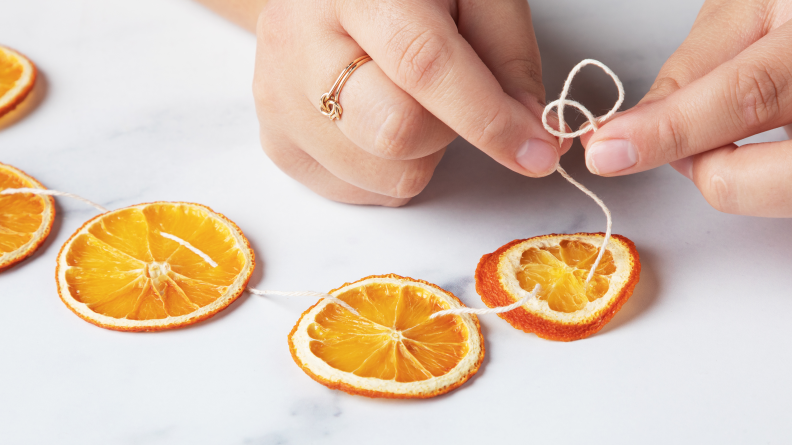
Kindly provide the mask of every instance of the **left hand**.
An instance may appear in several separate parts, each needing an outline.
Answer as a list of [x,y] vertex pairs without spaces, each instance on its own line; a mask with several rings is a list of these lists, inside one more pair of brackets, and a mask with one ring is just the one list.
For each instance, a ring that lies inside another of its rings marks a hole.
[[664,65],[650,91],[636,107],[615,117],[595,133],[583,138],[588,168],[594,173],[605,176],[618,176],[647,170],[670,162],[675,169],[692,180],[712,206],[723,212],[767,217],[792,217],[792,141],[751,144],[738,147],[734,142],[752,135],[792,123],[792,0],[708,0],[702,8],[688,37]]

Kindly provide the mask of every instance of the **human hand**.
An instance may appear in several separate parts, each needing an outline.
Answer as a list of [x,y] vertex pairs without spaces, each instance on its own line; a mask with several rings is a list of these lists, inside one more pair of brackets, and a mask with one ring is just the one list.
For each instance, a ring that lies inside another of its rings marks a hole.
[[[262,146],[268,155],[285,172],[318,193],[333,200],[358,204],[403,205],[426,186],[447,146],[458,134],[505,166],[521,174],[538,177],[550,174],[571,142],[559,148],[556,139],[545,131],[540,120],[544,104],[544,89],[541,78],[541,63],[526,0],[410,0],[388,1],[346,0],[270,0],[260,15],[257,30],[257,48],[254,93],[261,129]],[[345,66],[366,52],[374,59],[354,71],[339,97],[344,111],[341,119],[332,121],[320,113],[320,96],[328,91]]]
[[675,169],[692,180],[712,206],[723,212],[767,217],[792,217],[792,141],[752,144],[737,147],[734,142],[752,135],[792,123],[792,0],[708,0],[702,8],[687,39],[663,66],[651,90],[636,107],[615,117],[595,133],[583,138],[588,168],[593,172],[605,176],[616,176],[644,171],[670,162]]

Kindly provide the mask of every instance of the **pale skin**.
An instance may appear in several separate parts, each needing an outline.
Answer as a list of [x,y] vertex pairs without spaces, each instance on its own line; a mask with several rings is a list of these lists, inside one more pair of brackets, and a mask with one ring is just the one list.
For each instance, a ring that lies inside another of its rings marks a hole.
[[[568,151],[571,141],[559,147],[556,139],[543,129],[540,118],[545,101],[539,53],[526,0],[381,0],[198,0],[258,35],[254,89],[263,149],[282,170],[322,196],[344,203],[402,206],[426,186],[448,143],[459,135],[506,167],[526,176],[539,177],[552,173],[560,155]],[[784,125],[792,135],[792,0],[710,0],[705,3],[687,39],[663,66],[652,88],[638,105],[614,117],[595,134],[583,136],[589,170],[603,176],[621,176],[669,164],[693,181],[710,204],[720,211],[755,216],[792,217],[792,141],[736,146],[734,141]],[[333,122],[319,112],[320,99],[348,63],[365,53],[374,58],[355,72],[340,95],[345,114]]]

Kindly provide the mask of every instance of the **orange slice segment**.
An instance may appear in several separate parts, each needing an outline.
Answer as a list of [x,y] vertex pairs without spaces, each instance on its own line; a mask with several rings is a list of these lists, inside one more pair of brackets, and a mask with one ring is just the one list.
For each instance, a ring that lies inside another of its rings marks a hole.
[[[254,254],[243,234],[235,224],[220,214],[200,204],[172,202],[157,202],[138,205],[101,214],[86,223],[68,240],[59,253],[56,273],[59,294],[64,303],[81,318],[104,328],[127,331],[154,331],[186,326],[210,317],[228,306],[243,292],[254,268]],[[161,233],[174,236],[188,243],[207,255],[215,262],[214,266],[188,248]]]
[[[0,270],[6,269],[33,254],[46,239],[52,227],[55,214],[54,199],[50,196],[45,196],[30,194],[12,194],[8,195],[0,195]],[[11,166],[0,163],[0,191],[11,188],[29,188],[46,189],[43,185],[22,171]]]
[[445,393],[461,385],[477,372],[484,357],[483,340],[477,318],[473,315],[448,315],[430,319],[430,315],[441,310],[465,307],[454,295],[432,284],[422,281],[391,274],[368,277],[329,292],[358,310],[359,316],[328,300],[322,300],[304,313],[289,336],[289,345],[294,360],[310,377],[328,387],[370,397],[397,398],[427,398]]
[[37,72],[33,63],[23,55],[7,47],[0,46],[0,116],[5,114],[17,106],[30,92],[35,82]]
[[569,341],[588,337],[602,328],[631,296],[640,274],[640,263],[638,254],[633,243],[623,236],[613,235],[591,280],[586,286],[585,281],[602,245],[604,234],[579,233],[571,235],[546,235],[523,240],[516,240],[487,255],[483,256],[476,270],[476,288],[485,304],[490,307],[506,306],[520,300],[538,284],[542,286],[537,298],[514,310],[498,314],[516,328],[553,340]]

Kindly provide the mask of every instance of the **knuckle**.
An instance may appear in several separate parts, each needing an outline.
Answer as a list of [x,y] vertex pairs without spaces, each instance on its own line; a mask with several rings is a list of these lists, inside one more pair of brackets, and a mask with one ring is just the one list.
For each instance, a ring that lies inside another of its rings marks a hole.
[[496,108],[486,116],[479,126],[477,131],[469,132],[469,136],[468,142],[479,148],[488,147],[503,137],[508,131],[512,124],[510,113],[503,112],[500,108]]
[[704,176],[701,189],[702,194],[711,206],[720,212],[729,213],[740,213],[737,197],[734,188],[734,184],[729,184],[727,177],[716,173],[712,173]]
[[282,171],[293,178],[300,178],[309,177],[322,174],[324,168],[309,155],[285,136],[277,131],[269,128],[262,128],[259,135],[260,143],[262,149],[269,159]]
[[536,94],[540,99],[544,99],[545,92],[543,84],[541,64],[535,58],[525,57],[512,57],[505,60],[500,66],[500,70],[510,78],[517,79],[522,79],[531,85],[532,89],[531,93]]
[[289,156],[290,148],[286,145],[279,143],[275,137],[263,130],[260,134],[260,143],[262,148],[265,153],[275,165],[285,172],[291,171],[298,164],[301,164],[299,156]]
[[252,83],[252,92],[258,114],[265,114],[272,109],[272,104],[275,103],[273,90],[269,88],[268,79],[263,76],[259,76],[257,72]]
[[414,151],[415,139],[415,135],[421,133],[419,131],[423,124],[423,115],[422,110],[417,105],[411,106],[400,105],[391,108],[388,113],[385,119],[380,126],[375,137],[374,148],[375,154],[386,159],[406,159]]
[[732,164],[727,159],[738,149],[737,148],[716,150],[699,155],[694,159],[693,174],[694,182],[710,205],[720,212],[737,214],[741,213],[739,186],[727,165]]
[[416,33],[409,29],[398,31],[391,41],[391,48],[398,62],[396,69],[396,75],[399,82],[409,90],[415,89],[420,90],[436,85],[442,78],[445,72],[445,68],[451,59],[451,51],[449,43],[446,37],[434,30],[426,30]]
[[654,83],[650,89],[650,93],[657,95],[661,97],[665,97],[676,91],[680,89],[681,87],[679,83],[675,78],[668,76],[664,76],[656,79]]
[[428,168],[422,165],[416,168],[407,168],[402,174],[390,195],[395,198],[411,198],[417,195],[428,185],[433,173],[433,168]]
[[262,10],[258,17],[256,24],[256,35],[258,44],[272,44],[287,41],[289,36],[282,31],[291,29],[287,24],[289,17],[288,10],[283,2],[277,2],[273,1],[268,3]]
[[289,18],[283,7],[272,2],[266,6],[259,16],[256,29],[257,40],[256,45],[256,52],[252,90],[255,98],[260,102],[274,99],[277,90],[270,87],[275,80],[275,76],[282,71],[282,64],[277,60],[283,57],[283,49],[289,47],[289,42],[296,39],[288,24]]
[[734,76],[735,91],[736,97],[734,102],[736,107],[735,113],[742,126],[748,129],[756,129],[772,121],[781,112],[781,97],[788,85],[783,76],[760,64],[739,69]]
[[670,160],[682,159],[687,156],[689,143],[688,142],[683,127],[684,118],[680,118],[677,114],[665,114],[658,120],[656,129],[659,152],[663,159],[659,159],[664,163]]

